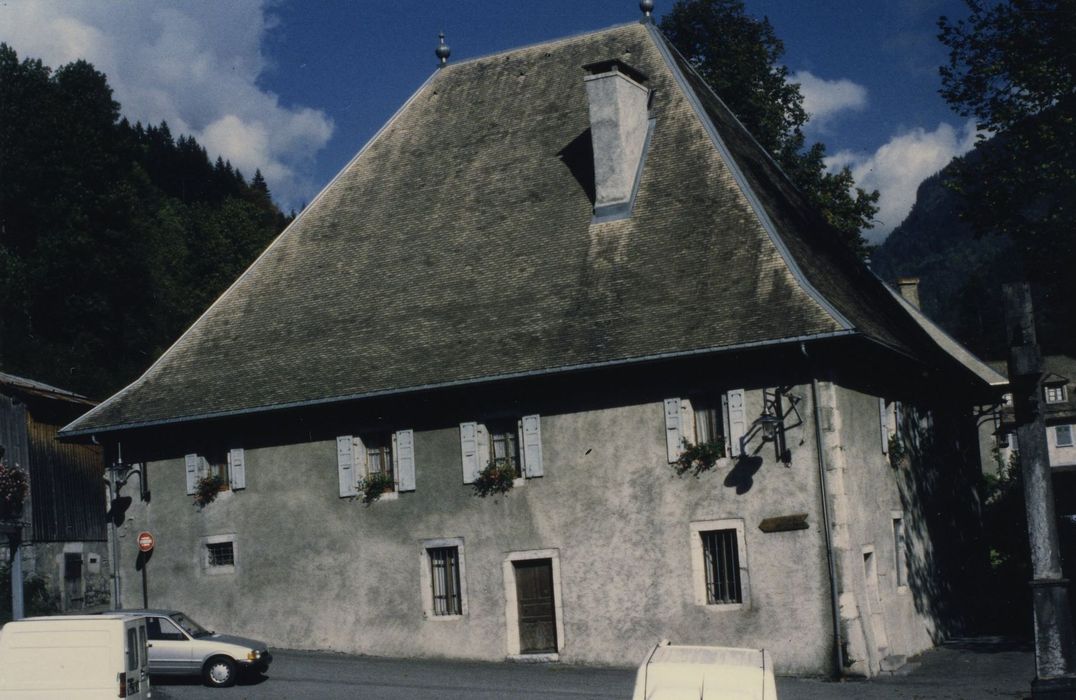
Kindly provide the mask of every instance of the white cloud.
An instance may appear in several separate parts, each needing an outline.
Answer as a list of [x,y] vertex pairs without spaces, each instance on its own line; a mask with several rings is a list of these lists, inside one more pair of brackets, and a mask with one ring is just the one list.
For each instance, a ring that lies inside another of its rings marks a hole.
[[819,127],[836,114],[846,111],[858,111],[864,109],[868,102],[867,88],[848,79],[828,80],[816,76],[808,71],[799,71],[791,76],[791,81],[799,84],[804,100],[804,108],[810,117],[810,125]]
[[10,0],[0,7],[0,40],[12,45],[22,58],[39,58],[54,68],[82,57],[106,74],[125,117],[145,123],[167,121],[174,135],[191,134],[206,147],[213,159],[219,153],[250,177],[260,168],[276,198],[287,208],[311,199],[318,189],[311,177],[315,153],[325,146],[333,132],[333,122],[324,112],[306,107],[281,105],[278,96],[259,87],[256,82],[269,63],[261,47],[275,20],[267,8],[270,0],[188,0],[184,2],[121,2],[117,0]]
[[955,157],[967,152],[974,146],[977,132],[974,123],[970,121],[962,127],[956,128],[949,124],[941,122],[933,132],[918,128],[894,136],[872,154],[849,151],[841,151],[826,159],[826,166],[833,171],[849,166],[858,186],[868,191],[876,189],[881,193],[876,227],[864,233],[871,243],[881,242],[909,213],[915,201],[917,188],[923,180],[939,171]]

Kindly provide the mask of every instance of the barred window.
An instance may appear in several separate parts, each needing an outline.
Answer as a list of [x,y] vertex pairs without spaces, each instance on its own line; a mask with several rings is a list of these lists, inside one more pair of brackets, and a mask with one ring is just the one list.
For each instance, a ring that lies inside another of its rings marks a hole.
[[234,566],[234,556],[233,543],[227,540],[226,542],[206,543],[207,563],[209,567],[215,567]]
[[430,566],[432,602],[432,613],[438,616],[462,614],[460,578],[459,571],[459,556],[457,547],[441,547],[427,549]]
[[737,535],[736,529],[700,532],[706,580],[707,604],[736,604],[743,603]]

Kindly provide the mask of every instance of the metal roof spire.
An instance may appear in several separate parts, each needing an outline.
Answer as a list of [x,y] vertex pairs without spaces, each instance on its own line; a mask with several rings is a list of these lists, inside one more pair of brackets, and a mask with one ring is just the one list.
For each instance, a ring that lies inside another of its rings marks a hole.
[[451,49],[445,42],[445,35],[443,31],[439,33],[439,44],[435,51],[435,53],[439,60],[439,68],[445,66],[451,53]]
[[643,22],[653,22],[652,14],[655,4],[654,0],[639,0],[639,7],[644,15]]

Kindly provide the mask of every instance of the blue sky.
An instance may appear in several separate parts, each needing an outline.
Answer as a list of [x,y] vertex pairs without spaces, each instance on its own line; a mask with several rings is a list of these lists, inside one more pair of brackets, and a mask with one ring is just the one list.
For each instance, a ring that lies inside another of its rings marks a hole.
[[[106,73],[126,116],[146,122],[168,121],[174,133],[191,133],[213,153],[221,152],[249,176],[261,168],[277,200],[287,209],[309,201],[435,69],[436,33],[445,30],[454,61],[636,20],[639,16],[636,0],[358,0],[191,0],[183,2],[122,2],[107,0],[9,0],[0,6],[0,37],[25,57],[36,57],[55,67],[81,56]],[[878,226],[869,237],[878,241],[904,218],[914,199],[916,185],[974,143],[973,124],[951,112],[938,95],[938,66],[945,61],[945,50],[936,39],[938,16],[963,17],[967,13],[959,0],[891,0],[887,3],[843,0],[745,0],[749,15],[768,16],[786,47],[785,63],[803,88],[812,117],[807,135],[826,144],[833,167],[849,165],[860,183],[883,192]],[[659,16],[674,3],[657,0]]]

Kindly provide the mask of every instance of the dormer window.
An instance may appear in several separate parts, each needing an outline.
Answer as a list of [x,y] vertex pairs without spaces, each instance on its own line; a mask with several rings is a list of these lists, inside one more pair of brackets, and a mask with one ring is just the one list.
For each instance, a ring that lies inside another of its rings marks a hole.
[[1047,386],[1044,388],[1045,394],[1045,401],[1048,403],[1062,403],[1067,400],[1066,387],[1062,384],[1056,384],[1058,385]]

